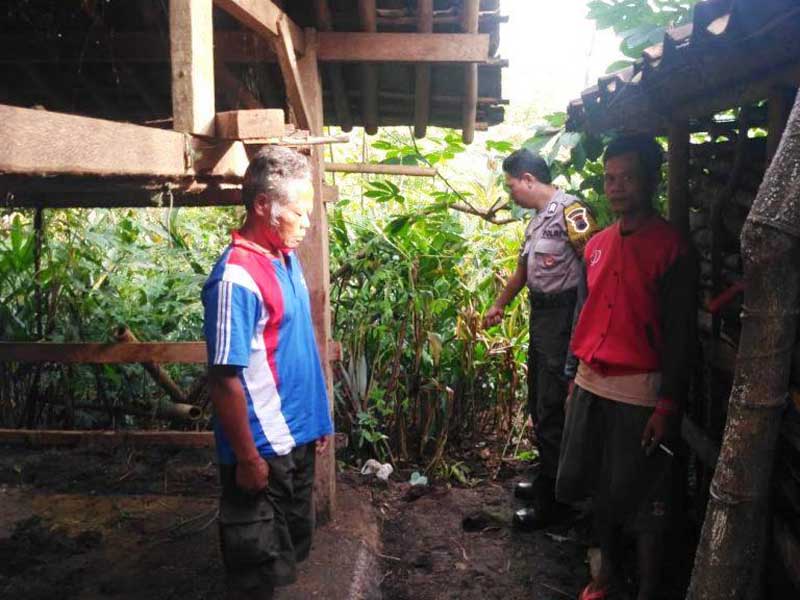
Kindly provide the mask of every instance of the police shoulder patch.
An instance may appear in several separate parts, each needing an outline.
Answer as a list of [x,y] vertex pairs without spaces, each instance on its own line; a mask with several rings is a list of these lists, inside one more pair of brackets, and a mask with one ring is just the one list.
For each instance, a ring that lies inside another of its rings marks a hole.
[[580,254],[588,241],[599,229],[594,217],[591,213],[587,206],[577,200],[564,207],[564,215],[567,232],[570,241],[576,251]]

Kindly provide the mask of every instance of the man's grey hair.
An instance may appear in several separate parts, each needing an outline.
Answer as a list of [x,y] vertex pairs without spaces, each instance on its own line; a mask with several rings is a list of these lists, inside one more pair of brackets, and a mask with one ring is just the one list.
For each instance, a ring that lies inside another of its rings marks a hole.
[[242,192],[242,200],[246,208],[250,211],[254,200],[258,194],[266,194],[277,210],[273,210],[273,222],[282,207],[287,204],[289,187],[295,182],[307,180],[311,173],[308,159],[302,154],[295,150],[280,146],[265,146],[252,158],[244,176]]

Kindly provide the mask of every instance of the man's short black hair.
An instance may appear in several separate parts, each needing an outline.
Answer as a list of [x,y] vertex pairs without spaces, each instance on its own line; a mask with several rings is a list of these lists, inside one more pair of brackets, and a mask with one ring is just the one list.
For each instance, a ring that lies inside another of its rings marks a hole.
[[546,184],[550,184],[552,179],[549,167],[544,159],[528,150],[523,148],[514,152],[505,158],[502,165],[503,171],[512,177],[517,178],[521,178],[525,173],[529,173],[540,182]]
[[604,165],[612,158],[631,153],[637,155],[642,175],[645,181],[645,186],[649,196],[653,196],[661,179],[661,169],[664,159],[663,150],[653,137],[642,134],[631,134],[614,138],[608,145],[605,151],[603,159]]

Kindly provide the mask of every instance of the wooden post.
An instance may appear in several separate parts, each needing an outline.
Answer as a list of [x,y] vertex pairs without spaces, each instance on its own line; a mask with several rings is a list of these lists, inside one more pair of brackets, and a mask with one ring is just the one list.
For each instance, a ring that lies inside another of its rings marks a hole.
[[[312,316],[321,363],[325,374],[331,410],[333,412],[333,399],[332,370],[329,358],[329,343],[332,338],[331,331],[329,252],[327,215],[325,210],[323,181],[324,171],[322,146],[314,146],[311,150],[312,173],[315,195],[311,226],[298,252],[303,268],[311,300]],[[316,52],[317,42],[314,30],[305,30],[306,50],[302,58],[297,61],[297,68],[307,103],[311,134],[322,134],[323,120],[322,89]],[[321,524],[332,517],[335,509],[335,455],[332,443],[324,455],[318,457],[315,478],[315,497],[317,517]]]
[[766,168],[770,164],[776,152],[784,131],[797,91],[798,90],[790,90],[783,87],[776,87],[771,90],[768,100],[768,130],[766,164]]
[[[336,114],[341,127],[343,131],[348,132],[352,130],[353,126],[353,119],[351,111],[349,98],[342,71],[342,65],[337,63],[326,64],[326,69],[331,87]],[[328,0],[314,0],[315,5],[316,21],[320,31],[332,31],[333,27],[332,18]]]
[[668,136],[668,218],[688,239],[689,229],[689,161],[690,139],[688,120],[674,120],[670,125]]
[[[362,69],[362,120],[366,134],[373,135],[377,133],[378,111],[378,75],[377,66],[370,64],[363,64]],[[359,0],[358,4],[360,20],[363,31],[373,33],[377,32],[376,7],[376,0]]]
[[[430,118],[430,110],[431,96],[430,92],[431,74],[431,65],[416,65],[415,70],[415,96],[414,119],[414,135],[418,138],[424,138],[426,134],[426,128]],[[433,33],[433,0],[418,0],[417,7],[417,32],[422,33]]]
[[172,79],[172,93],[174,129],[185,132],[213,136],[215,112],[212,0],[170,0],[170,32]]
[[[478,82],[478,64],[469,64],[464,67],[465,73],[464,79],[465,83],[462,113],[462,139],[467,145],[473,141],[477,116]],[[462,26],[465,33],[477,33],[479,21],[479,0],[464,0],[462,18]]]

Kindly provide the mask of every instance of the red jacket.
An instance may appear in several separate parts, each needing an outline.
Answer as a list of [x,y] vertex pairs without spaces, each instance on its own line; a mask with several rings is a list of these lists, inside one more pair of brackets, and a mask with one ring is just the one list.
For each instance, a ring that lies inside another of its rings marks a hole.
[[682,399],[688,387],[689,357],[694,346],[692,325],[696,321],[694,272],[688,246],[677,229],[660,217],[654,216],[635,231],[622,236],[618,222],[595,235],[588,243],[584,252],[586,272],[586,295],[571,341],[571,349],[575,356],[595,371],[607,375],[618,375],[661,371],[663,384],[659,394],[661,398]]

